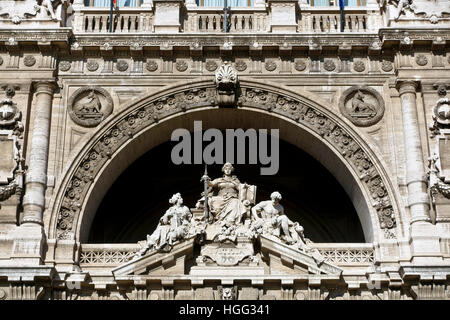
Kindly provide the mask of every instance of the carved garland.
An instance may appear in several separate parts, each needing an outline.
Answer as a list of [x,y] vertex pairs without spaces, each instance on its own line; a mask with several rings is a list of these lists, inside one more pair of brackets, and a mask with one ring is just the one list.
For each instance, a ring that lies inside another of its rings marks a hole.
[[[91,148],[82,159],[65,190],[58,213],[56,231],[58,239],[72,239],[74,235],[76,222],[87,192],[99,171],[119,148],[141,130],[162,119],[174,114],[197,108],[216,104],[216,86],[211,86],[171,94],[157,99],[151,103],[147,103],[118,120]],[[310,128],[334,146],[352,167],[356,170],[373,200],[372,204],[377,210],[380,226],[384,231],[387,238],[395,237],[396,221],[390,197],[382,179],[376,168],[365,152],[347,132],[334,121],[307,103],[284,95],[266,90],[243,87],[237,104],[266,110],[286,116]]]

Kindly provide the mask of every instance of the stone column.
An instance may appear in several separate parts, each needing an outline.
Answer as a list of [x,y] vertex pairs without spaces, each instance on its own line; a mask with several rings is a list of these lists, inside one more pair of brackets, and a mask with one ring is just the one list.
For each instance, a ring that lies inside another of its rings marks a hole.
[[21,224],[37,224],[42,225],[42,216],[45,205],[45,193],[47,182],[47,172],[50,126],[51,114],[53,95],[55,88],[55,83],[48,81],[40,81],[35,84],[36,96],[36,101],[34,113],[35,116],[33,124],[33,130],[31,134],[31,145],[28,166],[28,170],[25,181],[25,194],[23,200],[23,216]]
[[403,81],[396,84],[400,95],[402,109],[404,141],[406,168],[406,181],[408,192],[408,204],[410,208],[411,216],[411,224],[421,221],[431,221],[429,213],[430,208],[429,203],[423,158],[423,152],[420,135],[418,121],[416,101],[416,96],[417,82],[409,81]]
[[411,245],[412,261],[414,264],[427,265],[442,261],[439,242],[439,233],[435,226],[431,224],[430,213],[430,204],[428,195],[423,154],[419,128],[416,101],[416,90],[419,84],[414,81],[398,81],[397,86],[400,96],[402,112],[406,173],[406,180],[408,195],[408,204],[410,211],[411,239],[410,241]]

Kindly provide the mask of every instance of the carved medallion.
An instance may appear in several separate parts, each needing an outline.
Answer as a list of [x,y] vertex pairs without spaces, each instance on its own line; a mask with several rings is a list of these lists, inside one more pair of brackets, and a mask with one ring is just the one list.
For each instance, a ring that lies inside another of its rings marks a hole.
[[188,65],[186,61],[180,60],[182,61],[177,61],[176,64],[176,68],[179,72],[183,72],[187,70],[188,69]]
[[381,69],[386,72],[389,72],[393,70],[393,66],[392,62],[388,61],[383,61],[381,65]]
[[3,63],[3,58],[0,57],[0,67]]
[[211,72],[215,71],[217,69],[218,65],[215,61],[211,60],[210,60],[206,62],[206,69]]
[[300,71],[302,71],[306,69],[306,64],[304,60],[297,60],[294,65],[295,69],[295,70]]
[[123,72],[127,70],[128,68],[128,63],[124,60],[118,60],[116,66],[117,70]]
[[69,71],[71,67],[71,62],[67,61],[61,61],[59,64],[59,68],[60,70],[66,72],[64,71]]
[[153,72],[157,70],[158,69],[158,65],[156,61],[152,60],[148,60],[150,61],[147,61],[147,67],[146,67],[148,71]]
[[245,71],[247,69],[247,65],[245,61],[241,60],[240,60],[235,63],[235,67],[237,71]]
[[369,87],[363,86],[355,86],[346,90],[342,95],[339,103],[339,107],[342,114],[354,124],[363,127],[370,126],[380,121],[383,116],[385,108],[384,107],[384,102],[380,94],[375,90]]
[[416,57],[416,63],[420,66],[425,66],[428,62],[427,58],[426,57],[426,56],[421,54]]
[[36,58],[35,57],[31,55],[28,55],[24,57],[24,65],[28,67],[29,67],[33,66],[36,62]]
[[95,60],[91,60],[87,62],[86,66],[88,70],[89,71],[93,72],[96,71],[99,67],[99,66],[98,62],[94,61]]
[[329,59],[324,61],[324,69],[327,71],[331,71],[335,70],[336,66],[336,65],[333,60],[329,60]]
[[353,66],[355,71],[359,72],[363,72],[365,69],[365,63],[363,61],[359,60],[357,61],[355,61]]
[[274,71],[277,67],[277,65],[275,61],[267,61],[265,64],[265,69],[268,71]]
[[87,87],[84,87],[76,90],[69,100],[68,106],[69,110],[69,114],[74,122],[82,126],[89,127],[93,127],[97,125],[112,113],[113,109],[113,102],[108,92],[102,88],[94,86]]

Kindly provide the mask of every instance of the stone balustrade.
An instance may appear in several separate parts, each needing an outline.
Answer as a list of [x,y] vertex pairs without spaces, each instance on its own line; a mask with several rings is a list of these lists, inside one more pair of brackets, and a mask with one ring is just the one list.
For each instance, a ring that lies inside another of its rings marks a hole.
[[[79,264],[83,267],[114,267],[127,262],[131,260],[139,249],[138,244],[81,244]],[[372,265],[374,261],[374,252],[373,245],[369,243],[355,243],[347,244],[335,243],[337,244],[329,243],[323,244],[319,243],[315,243],[311,246],[317,249],[325,259],[325,261],[343,267],[347,266],[351,267],[355,266],[362,267]]]
[[[244,33],[265,32],[268,30],[269,18],[268,20],[269,14],[265,8],[243,7],[236,7],[229,11],[227,19],[230,33]],[[224,19],[223,8],[217,7],[197,7],[193,10],[189,9],[184,26],[184,32],[206,32],[210,33],[219,32],[224,32]]]
[[[113,24],[112,29],[114,33],[154,33],[153,22],[154,15],[152,9],[142,8],[121,8],[118,15],[116,12],[113,16]],[[73,24],[74,32],[81,33],[104,33],[109,32],[110,24],[110,9],[105,7],[82,7],[76,9]]]
[[[224,33],[224,19],[223,8],[217,7],[185,6],[184,2],[170,0],[171,7],[166,6],[164,0],[158,0],[153,8],[145,7],[124,7],[113,13],[113,33]],[[279,3],[273,3],[269,0],[270,5],[265,6],[239,7],[232,7],[229,11],[227,17],[229,28],[228,33],[273,33],[286,32],[309,33],[336,33],[341,32],[341,19],[338,7],[315,7],[307,6],[298,8],[296,4],[286,8],[292,11],[293,22],[290,22],[288,26],[280,25],[280,21],[276,17]],[[94,7],[76,6],[74,10],[74,18],[72,23],[75,33],[108,33],[110,22],[109,7]],[[351,32],[360,33],[376,31],[380,17],[379,12],[365,6],[358,7],[346,7],[345,14],[344,32]]]
[[[299,30],[305,32],[322,33],[330,33],[341,32],[341,19],[340,12],[333,7],[314,8],[310,6],[310,8],[303,10],[303,19],[299,20]],[[367,32],[372,29],[369,27],[369,20],[367,11],[362,7],[353,7],[349,8],[346,8],[344,18],[344,32]]]

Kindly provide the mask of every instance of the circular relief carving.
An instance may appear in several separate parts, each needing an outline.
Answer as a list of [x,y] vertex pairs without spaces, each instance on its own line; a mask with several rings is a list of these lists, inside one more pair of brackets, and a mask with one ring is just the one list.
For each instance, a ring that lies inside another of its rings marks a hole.
[[295,70],[300,71],[302,71],[306,69],[306,64],[304,60],[297,60],[294,65],[295,69]]
[[4,58],[0,57],[0,67],[3,63],[3,59]]
[[218,64],[214,61],[210,60],[206,62],[206,69],[211,72],[216,70],[218,66]]
[[365,127],[370,126],[380,121],[384,114],[385,107],[384,106],[384,102],[380,94],[375,90],[369,87],[363,86],[355,86],[345,90],[340,99],[339,106],[341,113],[354,124],[357,126]]
[[94,86],[90,86],[81,88],[75,91],[69,100],[68,106],[69,114],[74,122],[82,126],[89,127],[93,127],[97,125],[111,114],[113,110],[113,102],[111,97],[105,89]]
[[235,67],[237,71],[245,71],[247,69],[247,65],[245,61],[241,60],[240,60],[236,62]]
[[148,60],[150,61],[147,61],[147,67],[146,67],[148,71],[153,72],[157,70],[158,69],[158,65],[156,61],[152,60]]
[[127,70],[128,68],[128,63],[124,60],[118,60],[116,66],[117,70],[123,72]]
[[28,67],[29,67],[33,66],[36,62],[36,58],[34,56],[30,55],[24,57],[24,65]]
[[381,67],[382,70],[386,72],[389,72],[393,70],[393,66],[392,62],[388,61],[383,61]]
[[2,289],[0,289],[0,300],[5,300],[7,296],[6,292]]
[[425,55],[418,55],[416,58],[416,63],[421,66],[425,66],[428,62],[428,61]]
[[277,65],[275,61],[267,61],[265,64],[265,69],[268,71],[274,71],[277,67]]
[[360,61],[355,61],[354,64],[354,70],[358,72],[361,72],[365,70],[365,63],[363,61],[359,60]]
[[306,294],[303,292],[296,292],[295,297],[296,300],[307,300]]
[[149,296],[149,300],[160,300],[160,298],[158,294],[156,293],[151,293]]
[[179,72],[183,72],[187,70],[188,69],[188,65],[186,61],[177,61],[176,64],[176,68]]
[[325,60],[324,65],[324,69],[327,71],[331,71],[335,70],[336,66],[337,65],[333,62],[335,61],[329,60]]
[[59,64],[59,69],[62,71],[69,71],[71,67],[71,63],[68,61],[61,61]]
[[98,62],[91,60],[87,62],[87,67],[88,71],[92,71],[90,72],[96,71],[99,67],[99,66]]

